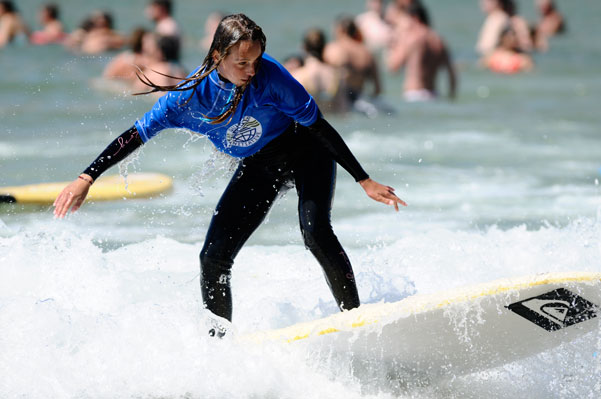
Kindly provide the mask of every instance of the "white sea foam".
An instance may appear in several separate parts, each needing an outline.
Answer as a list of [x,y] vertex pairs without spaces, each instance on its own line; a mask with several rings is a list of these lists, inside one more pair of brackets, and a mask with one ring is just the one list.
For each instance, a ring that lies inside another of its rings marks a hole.
[[[574,343],[532,359],[483,373],[436,382],[426,387],[399,388],[383,377],[363,382],[348,366],[333,361],[316,367],[295,349],[245,347],[231,339],[213,340],[205,334],[211,319],[200,303],[197,254],[200,244],[188,244],[160,237],[106,251],[96,246],[91,238],[66,229],[62,232],[49,230],[24,231],[0,238],[0,326],[0,397],[78,397],[87,398],[110,397],[287,397],[294,398],[379,397],[478,397],[477,392],[514,392],[518,397],[534,387],[543,394],[558,391],[574,394],[599,391],[599,359],[590,359]],[[393,242],[350,251],[363,302],[394,301],[415,293],[426,293],[500,278],[552,271],[600,271],[601,227],[596,221],[583,220],[562,228],[548,227],[530,231],[522,227],[468,232],[439,229],[404,237]],[[242,249],[233,271],[234,315],[234,334],[288,325],[334,313],[336,309],[317,262],[300,245],[278,246],[253,245]],[[511,383],[517,375],[523,380],[519,387]],[[598,377],[587,380],[582,369]]]

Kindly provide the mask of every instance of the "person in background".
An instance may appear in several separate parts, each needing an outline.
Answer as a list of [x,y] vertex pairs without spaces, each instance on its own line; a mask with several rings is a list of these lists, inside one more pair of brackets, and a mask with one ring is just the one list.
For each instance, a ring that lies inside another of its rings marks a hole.
[[536,0],[536,5],[539,12],[540,18],[535,28],[535,47],[541,51],[546,51],[548,48],[548,39],[557,34],[564,33],[566,29],[565,21],[561,13],[557,9],[554,0]]
[[[265,53],[266,38],[261,28],[244,14],[234,14],[223,19],[216,31],[212,45],[203,62],[192,74],[175,86],[159,86],[148,80],[152,92],[165,92],[152,109],[116,139],[71,183],[65,187],[54,202],[56,217],[63,218],[71,208],[73,212],[82,205],[92,184],[104,171],[122,160],[164,129],[183,128],[208,137],[217,149],[239,159],[239,163],[213,214],[200,255],[200,285],[204,306],[215,315],[231,321],[232,317],[231,272],[235,257],[252,234],[262,223],[278,195],[294,183],[298,194],[299,221],[304,241],[322,267],[328,284],[341,311],[356,308],[360,303],[351,263],[333,231],[330,221],[337,163],[350,173],[370,198],[396,208],[407,204],[396,196],[392,187],[380,184],[369,177],[336,130],[323,117],[313,98],[304,89],[277,61]],[[226,330],[217,319],[214,327],[208,335],[222,336]]]
[[173,5],[171,0],[151,0],[146,9],[146,16],[155,23],[155,32],[161,36],[169,36],[179,38],[180,36],[180,30],[176,20],[172,17]]
[[522,51],[531,51],[533,47],[531,37],[530,30],[525,19],[517,14],[516,3],[512,0],[480,0],[481,9],[487,15],[484,23],[480,31],[476,49],[480,55],[485,56],[496,49],[500,39],[501,34],[509,24],[516,34],[518,45]]
[[534,47],[530,30],[527,20],[517,13],[517,3],[513,0],[503,0],[501,3],[505,11],[509,17],[509,24],[511,28],[515,33],[517,40],[517,44],[521,52],[531,52]]
[[510,24],[503,31],[497,47],[493,52],[483,58],[481,63],[492,71],[501,74],[514,74],[531,70],[534,65],[531,57],[520,50],[517,35]]
[[406,34],[397,40],[395,45],[390,49],[387,59],[388,70],[394,73],[405,67],[405,77],[403,91],[403,96],[406,101],[427,101],[435,99],[437,95],[435,84],[437,75],[440,69],[447,69],[449,81],[449,97],[454,99],[456,92],[456,73],[452,63],[450,54],[443,40],[429,25],[429,18],[426,9],[420,4],[415,2],[406,9],[409,19]]
[[150,61],[148,55],[144,54],[143,41],[144,37],[149,33],[144,28],[140,27],[135,29],[130,36],[129,41],[130,49],[123,52],[115,56],[105,68],[103,72],[103,77],[109,79],[115,79],[120,80],[132,85],[138,80],[136,73],[148,65]]
[[373,51],[381,50],[387,47],[391,38],[392,30],[391,26],[384,20],[384,9],[383,0],[366,0],[366,11],[358,15],[355,19],[356,24],[359,29],[364,40],[367,46]]
[[306,54],[303,65],[291,71],[292,76],[299,81],[308,92],[313,96],[321,110],[328,112],[343,112],[348,111],[349,107],[345,92],[344,81],[341,71],[337,68],[324,62],[323,57],[323,52],[326,44],[326,40],[324,32],[316,28],[308,30],[304,36],[303,41],[303,47]]
[[499,41],[502,31],[508,24],[509,16],[505,10],[500,0],[480,0],[480,6],[486,17],[479,34],[478,40],[476,45],[476,49],[479,54],[483,56],[494,51]]
[[401,32],[405,31],[409,20],[407,9],[413,2],[419,0],[393,0],[388,6],[385,11],[384,19],[396,32],[391,33],[393,36],[398,35],[399,30]]
[[[161,36],[154,33],[146,33],[143,38],[143,46],[146,62],[140,73],[136,74],[142,79],[135,79],[133,86],[134,90],[142,91],[148,88],[148,82],[165,87],[175,85],[185,78],[187,74],[180,63],[180,41],[178,37],[172,36]],[[158,96],[164,94],[159,92],[155,94]]]
[[356,25],[353,18],[346,16],[342,16],[337,19],[334,26],[335,39],[326,45],[323,55],[324,61],[329,64],[341,69],[343,73],[347,98],[350,104],[354,104],[358,101],[360,96],[364,94],[366,85],[371,83],[373,88],[371,96],[375,98],[381,94],[381,86],[379,72],[377,62],[372,53],[362,41],[361,34]]
[[304,59],[303,55],[299,54],[293,54],[286,56],[283,61],[282,64],[290,73],[292,73],[303,66],[304,64]]
[[8,0],[2,0],[0,3],[0,49],[13,42],[20,37],[29,37],[30,32],[27,26],[24,22],[12,1]]
[[62,22],[60,21],[58,4],[50,3],[42,6],[38,14],[38,18],[43,28],[42,30],[34,31],[30,37],[30,43],[38,45],[42,45],[58,43],[62,43],[67,36],[64,30]]
[[88,16],[82,20],[76,29],[66,36],[62,44],[68,49],[75,52],[81,52],[81,47],[88,33],[92,30],[94,26],[94,22],[92,16]]
[[119,50],[126,44],[126,40],[124,37],[114,30],[112,13],[97,11],[91,15],[91,27],[84,35],[79,50],[86,54],[97,54],[109,51]]

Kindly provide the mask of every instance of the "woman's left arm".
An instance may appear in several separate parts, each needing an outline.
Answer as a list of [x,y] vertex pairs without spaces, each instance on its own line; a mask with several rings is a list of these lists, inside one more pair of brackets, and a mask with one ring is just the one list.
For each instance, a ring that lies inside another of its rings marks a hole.
[[371,179],[361,166],[337,131],[323,118],[319,118],[316,122],[308,127],[309,133],[333,156],[334,160],[352,175],[356,182],[358,181],[369,197],[379,202],[394,206],[395,210],[398,211],[398,205],[407,206],[405,202],[396,196],[392,187],[383,185]]

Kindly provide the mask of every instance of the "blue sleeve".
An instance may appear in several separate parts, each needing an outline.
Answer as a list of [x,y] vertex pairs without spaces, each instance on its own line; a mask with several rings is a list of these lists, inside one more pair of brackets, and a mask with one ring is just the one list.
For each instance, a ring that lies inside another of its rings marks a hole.
[[275,102],[275,106],[282,112],[304,126],[309,126],[316,122],[321,115],[320,111],[314,99],[296,79],[280,64],[268,55],[264,55],[265,72],[269,77],[269,88],[271,95]]
[[192,93],[192,90],[184,91],[172,91],[167,93],[158,99],[152,109],[135,122],[135,126],[139,133],[141,139],[145,143],[164,129],[184,127],[184,112],[190,108],[183,105]]

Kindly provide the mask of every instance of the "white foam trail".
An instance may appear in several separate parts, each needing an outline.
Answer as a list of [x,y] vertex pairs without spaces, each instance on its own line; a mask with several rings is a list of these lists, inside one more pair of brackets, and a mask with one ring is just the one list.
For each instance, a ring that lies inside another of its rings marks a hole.
[[[289,347],[257,348],[240,346],[230,339],[214,340],[206,336],[209,314],[202,309],[198,285],[198,252],[201,244],[187,244],[160,237],[108,251],[98,248],[90,237],[66,230],[61,232],[46,230],[0,237],[0,326],[0,397],[120,397],[284,397],[297,398],[316,397],[471,397],[487,391],[523,395],[531,388],[542,394],[599,392],[599,359],[584,358],[576,343],[532,359],[484,373],[437,382],[427,387],[397,387],[383,376],[365,382],[355,376],[350,366],[333,360],[317,366]],[[582,220],[563,228],[547,227],[532,231],[520,228],[466,232],[440,229],[405,237],[391,243],[350,251],[364,302],[394,301],[417,292],[424,293],[501,278],[551,271],[600,271],[601,227],[596,221]],[[305,249],[298,245],[281,246],[247,246],[241,251],[233,271],[234,313],[234,334],[283,326],[337,312],[318,264]],[[516,386],[512,381],[519,376],[526,379]],[[592,373],[597,379],[585,378]]]

